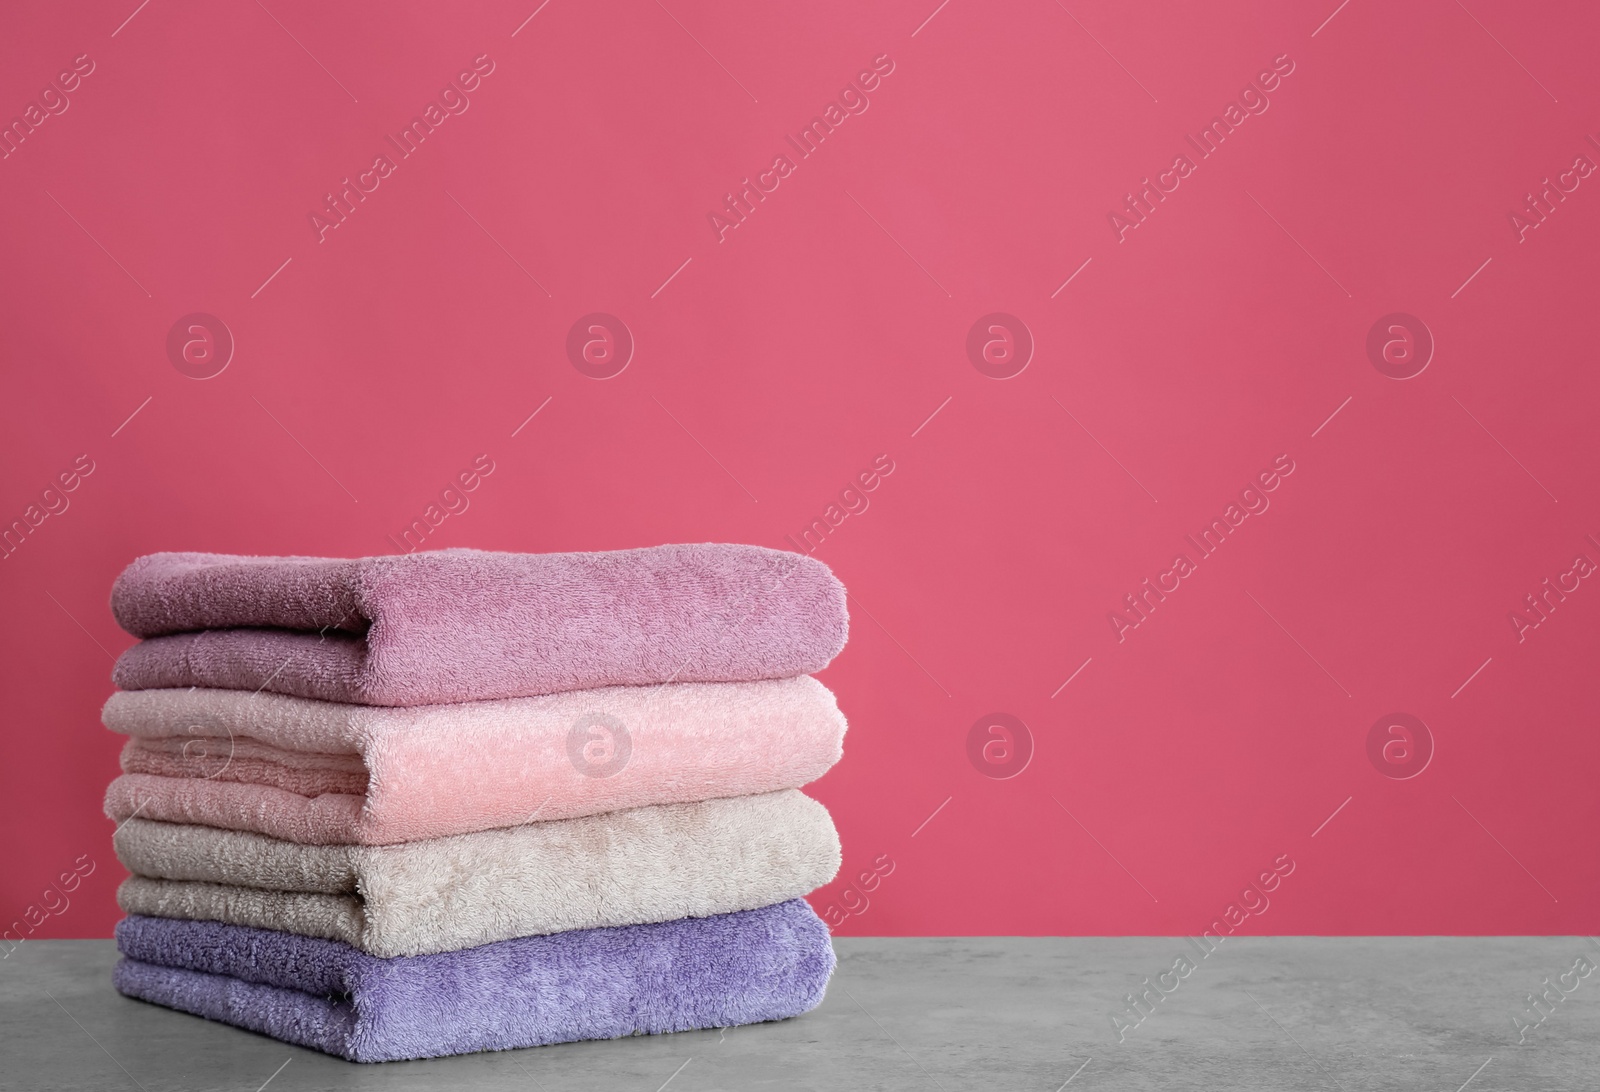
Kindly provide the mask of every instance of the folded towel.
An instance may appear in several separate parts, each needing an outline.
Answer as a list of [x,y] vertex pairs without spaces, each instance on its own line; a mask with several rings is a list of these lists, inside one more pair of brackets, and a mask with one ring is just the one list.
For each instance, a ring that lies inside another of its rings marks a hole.
[[125,822],[113,838],[118,859],[133,873],[118,889],[118,902],[127,913],[174,918],[213,920],[339,940],[377,956],[417,955],[566,930],[647,923],[751,909],[801,896],[831,881],[841,863],[838,835],[825,808],[794,789],[769,794],[643,808],[390,846],[306,846],[245,832],[135,819]]
[[577,931],[511,940],[437,955],[379,959],[341,943],[225,924],[130,917],[116,927],[118,946],[125,957],[113,972],[114,985],[122,993],[360,1062],[377,1062],[744,1024],[795,1016],[819,1005],[835,962],[827,929],[802,899],[760,909],[656,924]]
[[[268,786],[301,798],[348,796],[350,801],[326,801],[322,804],[361,808],[371,780],[359,754],[300,752],[275,747],[243,736],[195,736],[169,738],[136,738],[126,741],[119,760],[125,773],[154,776],[129,780],[138,787],[130,791],[141,800],[163,793],[181,794],[193,787],[187,782],[198,779],[203,785],[212,780],[253,789]],[[306,838],[274,830],[265,832],[299,841],[362,841],[351,837]],[[242,691],[195,691],[119,692],[132,694],[201,693],[248,694]],[[177,821],[204,821],[184,815],[161,815],[147,808],[143,815]],[[107,810],[116,806],[109,798],[122,792],[108,793]],[[224,822],[211,822],[206,825],[230,825]],[[424,837],[458,831],[440,831]]]
[[112,611],[125,630],[145,639],[119,657],[112,678],[123,689],[200,686],[277,692],[319,699],[376,705],[412,705],[526,696],[612,685],[694,681],[746,681],[806,674],[822,669],[844,646],[847,624],[844,588],[823,563],[807,556],[748,545],[694,544],[610,552],[531,555],[459,549],[353,560],[160,552],[137,559],[118,577],[112,593]]
[[123,750],[124,775],[110,784],[105,811],[119,823],[130,816],[256,832],[304,844],[387,844],[630,808],[798,788],[824,774],[840,757],[845,721],[827,687],[806,675],[789,679],[739,683],[684,683],[653,687],[614,687],[529,698],[401,708],[378,708],[243,691],[214,689],[125,691],[112,695],[102,714],[107,728],[133,736]]

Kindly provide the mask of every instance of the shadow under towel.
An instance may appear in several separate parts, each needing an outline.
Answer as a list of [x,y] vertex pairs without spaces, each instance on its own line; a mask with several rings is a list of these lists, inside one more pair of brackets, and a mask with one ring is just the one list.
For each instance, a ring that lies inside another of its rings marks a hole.
[[644,808],[389,846],[303,845],[244,832],[132,818],[113,835],[117,857],[133,874],[118,889],[118,904],[129,914],[226,922],[342,941],[371,954],[385,957],[428,954],[531,935],[664,921],[751,909],[799,897],[831,881],[841,864],[839,838],[825,807],[793,789],[766,794]]
[[354,1061],[377,1062],[744,1024],[792,1017],[818,1006],[835,963],[827,929],[803,899],[755,910],[648,925],[586,930],[502,942],[429,956],[379,959],[337,942],[212,922],[129,917],[117,925],[117,944],[124,957],[113,972],[114,985],[126,995],[234,1025]]
[[241,556],[197,553],[158,553],[136,559],[112,588],[112,610],[120,626],[142,640],[119,657],[112,678],[123,690],[197,686],[274,692],[331,701],[392,706],[497,699],[616,685],[759,680],[813,673],[825,667],[846,643],[847,614],[844,588],[824,563],[805,555],[740,544],[689,544],[597,553],[519,554],[460,549],[361,559]]

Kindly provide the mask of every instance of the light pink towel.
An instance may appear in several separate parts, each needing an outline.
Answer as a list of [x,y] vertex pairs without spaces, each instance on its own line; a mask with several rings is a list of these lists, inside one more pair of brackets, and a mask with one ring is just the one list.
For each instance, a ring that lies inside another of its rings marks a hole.
[[259,833],[303,844],[391,844],[647,806],[747,795],[800,787],[822,775],[840,758],[846,723],[832,694],[819,681],[804,676],[758,682],[673,684],[655,687],[612,687],[529,698],[401,708],[379,708],[233,690],[169,689],[116,692],[102,711],[106,727],[131,737],[123,752],[124,773],[107,789],[106,813],[119,822],[131,816]]
[[771,679],[811,673],[825,667],[844,645],[848,628],[844,588],[823,563],[804,555],[738,544],[692,544],[598,553],[518,554],[459,549],[353,560],[164,552],[137,559],[120,575],[112,591],[112,610],[120,625],[143,640],[120,656],[112,678],[123,690],[191,686],[270,691],[333,701],[392,706],[497,699],[615,685]]

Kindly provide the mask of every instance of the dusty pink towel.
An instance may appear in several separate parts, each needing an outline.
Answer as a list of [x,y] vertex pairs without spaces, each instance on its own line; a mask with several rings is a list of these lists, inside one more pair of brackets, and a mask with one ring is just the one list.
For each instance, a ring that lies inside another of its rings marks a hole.
[[839,760],[846,723],[831,692],[813,678],[803,676],[781,680],[606,688],[529,698],[403,708],[378,708],[235,690],[169,689],[118,692],[102,711],[105,726],[131,737],[123,752],[124,775],[111,782],[106,812],[119,822],[131,816],[259,833],[303,844],[392,844],[639,807],[772,792],[807,785]]
[[[184,737],[172,739],[129,739],[121,753],[121,766],[124,773],[156,775],[165,778],[184,778],[269,786],[308,798],[327,794],[364,795],[369,787],[369,774],[358,755],[334,754],[308,754],[276,748],[245,737],[230,739]],[[165,693],[158,690],[133,693]]]
[[689,544],[600,553],[516,554],[460,549],[361,559],[274,558],[188,553],[152,553],[131,563],[112,588],[112,612],[125,630],[145,639],[122,654],[112,677],[122,689],[199,686],[276,692],[339,702],[395,706],[528,696],[622,684],[773,679],[821,670],[843,648],[848,627],[844,588],[823,563],[807,556],[749,545]]

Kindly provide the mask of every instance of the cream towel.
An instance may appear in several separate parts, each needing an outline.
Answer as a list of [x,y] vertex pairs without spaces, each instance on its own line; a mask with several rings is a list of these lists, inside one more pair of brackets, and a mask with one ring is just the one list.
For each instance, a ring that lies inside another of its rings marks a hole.
[[300,845],[252,833],[134,819],[126,822],[113,838],[117,856],[134,874],[117,891],[123,911],[151,916],[211,920],[339,940],[381,958],[436,953],[523,936],[655,922],[753,909],[806,894],[832,880],[840,865],[839,837],[825,808],[794,789],[767,794],[644,808],[390,846]]

